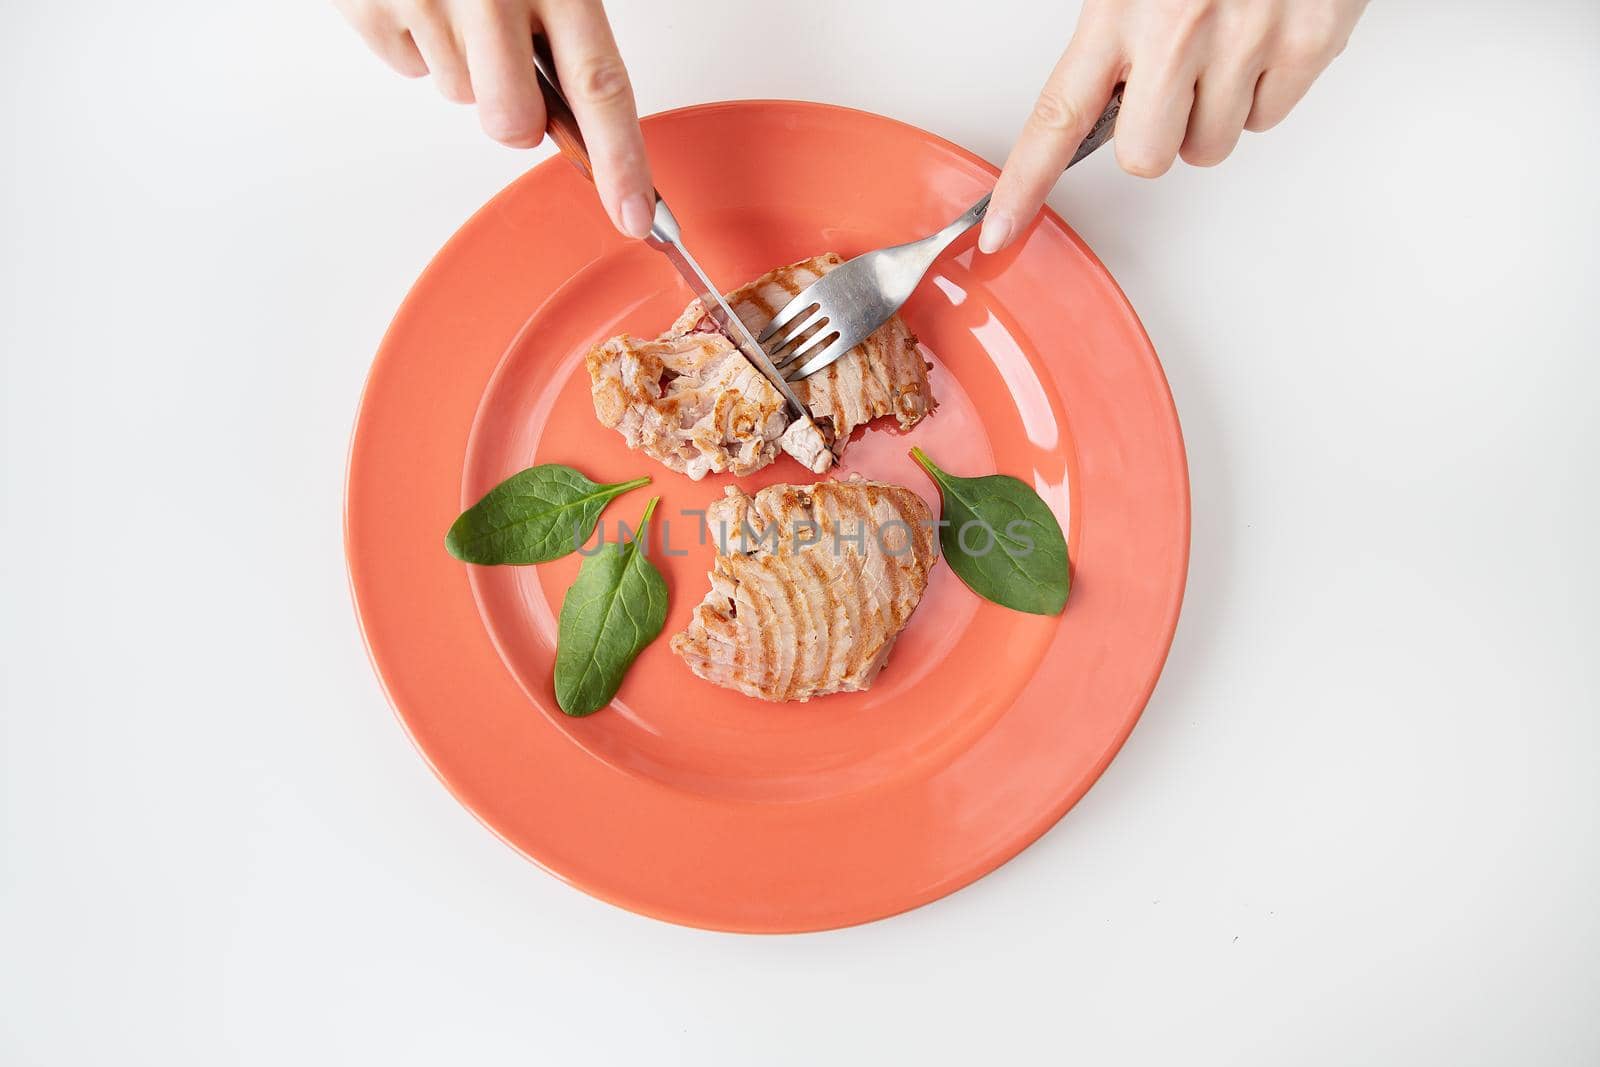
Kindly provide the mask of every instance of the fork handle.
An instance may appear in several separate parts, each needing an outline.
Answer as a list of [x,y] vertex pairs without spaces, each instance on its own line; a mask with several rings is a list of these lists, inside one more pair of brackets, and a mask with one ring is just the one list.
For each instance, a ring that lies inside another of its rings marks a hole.
[[1114,88],[1111,96],[1105,108],[1079,146],[1074,155],[1067,165],[1067,170],[1102,146],[1112,138],[1116,122],[1123,101],[1124,83],[1118,83]]

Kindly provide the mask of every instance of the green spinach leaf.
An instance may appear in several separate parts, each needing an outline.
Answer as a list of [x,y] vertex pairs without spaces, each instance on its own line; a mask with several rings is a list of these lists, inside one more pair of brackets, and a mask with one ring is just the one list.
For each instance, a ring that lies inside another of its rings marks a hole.
[[627,670],[637,656],[663,629],[667,608],[667,587],[660,573],[645,555],[649,521],[660,497],[652,497],[635,535],[628,543],[609,542],[583,561],[578,576],[564,597],[558,625],[558,644],[554,670],[554,687],[559,706],[570,716],[586,716],[607,705],[614,697]]
[[1045,615],[1059,614],[1064,608],[1070,585],[1067,546],[1057,519],[1039,495],[1024,482],[1004,474],[962,479],[942,471],[920,448],[912,448],[911,455],[928,472],[940,489],[942,504],[940,534],[941,548],[948,563],[966,585],[985,599],[1022,612]]
[[566,556],[589,538],[606,503],[622,493],[649,483],[649,476],[616,484],[597,484],[572,468],[557,464],[542,464],[523,470],[500,483],[458,517],[446,535],[446,548],[455,558],[474,564],[536,564]]

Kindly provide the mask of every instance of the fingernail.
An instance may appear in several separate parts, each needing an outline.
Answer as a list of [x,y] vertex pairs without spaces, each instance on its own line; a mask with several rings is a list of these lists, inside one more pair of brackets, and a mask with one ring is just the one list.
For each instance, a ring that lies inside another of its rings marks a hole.
[[1002,248],[1009,240],[1015,227],[1012,218],[1004,213],[994,213],[986,216],[981,229],[978,244],[980,252],[990,255]]
[[650,233],[653,213],[649,200],[642,194],[633,194],[623,200],[620,209],[623,232],[636,239],[643,239]]

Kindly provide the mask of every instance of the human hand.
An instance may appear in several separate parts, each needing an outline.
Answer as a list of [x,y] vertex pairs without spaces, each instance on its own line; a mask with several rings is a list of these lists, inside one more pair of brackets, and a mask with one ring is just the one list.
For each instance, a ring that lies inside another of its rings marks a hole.
[[981,231],[979,246],[983,252],[998,251],[1018,236],[1035,214],[1110,98],[1117,82],[1127,83],[1113,138],[1118,162],[1131,175],[1154,178],[1168,171],[1176,155],[1196,166],[1214,166],[1229,155],[1243,130],[1264,131],[1279,123],[1303,96],[1315,79],[1342,50],[1367,0],[1085,0],[1073,37],[1046,84],[1002,171]]
[[614,225],[625,234],[640,239],[648,234],[654,209],[653,188],[630,82],[600,0],[334,0],[335,7],[351,22],[372,50],[392,68],[406,77],[432,76],[440,94],[457,103],[477,104],[481,125],[489,136],[508,146],[528,148],[541,142],[547,117],[534,66],[533,37],[538,32],[548,37],[562,87],[583,132],[599,196]]

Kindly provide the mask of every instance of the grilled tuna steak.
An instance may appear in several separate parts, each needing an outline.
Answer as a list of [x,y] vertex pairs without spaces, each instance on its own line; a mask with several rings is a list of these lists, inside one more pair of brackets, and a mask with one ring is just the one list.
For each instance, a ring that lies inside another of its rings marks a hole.
[[696,299],[662,337],[647,342],[622,334],[591,350],[586,359],[596,413],[602,423],[621,432],[628,445],[697,480],[709,473],[749,474],[773,462],[782,447],[815,473],[826,471],[833,458],[819,429],[809,419],[790,423],[784,400],[775,388],[717,328]]
[[[592,349],[586,359],[597,418],[622,433],[628,445],[697,480],[709,473],[749,474],[771,463],[783,450],[814,473],[826,472],[857,426],[892,412],[904,429],[916,424],[934,405],[917,345],[898,315],[828,369],[794,386],[816,419],[791,422],[781,395],[719,330],[696,299],[662,336],[650,341],[621,334]],[[791,295],[842,261],[831,254],[774,270],[728,295],[731,307],[758,332]]]
[[920,601],[937,553],[932,514],[919,495],[902,487],[852,478],[807,486],[773,485],[751,497],[733,487],[707,509],[706,522],[719,548],[710,576],[711,588],[686,630],[671,638],[671,647],[699,677],[763,700],[786,701],[868,688],[881,670],[896,639]]
[[[793,385],[797,394],[818,422],[833,432],[835,455],[841,455],[853,430],[885,415],[893,415],[902,429],[910,429],[936,407],[926,376],[930,366],[922,358],[915,339],[897,313],[865,340],[828,367]],[[776,269],[727,295],[729,304],[755,335],[760,333],[791,298],[843,262],[837,254],[828,253]]]

